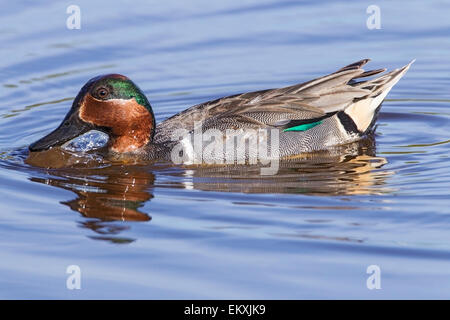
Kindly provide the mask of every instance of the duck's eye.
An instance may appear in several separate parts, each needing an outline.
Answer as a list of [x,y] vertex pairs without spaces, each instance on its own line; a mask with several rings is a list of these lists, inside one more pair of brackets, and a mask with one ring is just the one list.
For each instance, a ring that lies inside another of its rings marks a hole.
[[108,96],[109,92],[107,88],[103,87],[102,87],[98,89],[97,89],[96,93],[99,98],[104,98]]

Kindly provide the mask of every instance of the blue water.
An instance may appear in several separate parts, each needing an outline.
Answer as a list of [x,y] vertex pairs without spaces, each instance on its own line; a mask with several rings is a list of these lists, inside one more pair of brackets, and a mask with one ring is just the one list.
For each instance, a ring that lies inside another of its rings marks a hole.
[[[450,172],[449,168],[450,80],[450,40],[449,1],[245,1],[200,1],[114,1],[76,1],[81,10],[81,30],[68,30],[66,25],[68,1],[22,1],[2,3],[0,13],[0,224],[0,298],[275,298],[295,299],[314,298],[450,298]],[[374,143],[356,156],[325,161],[290,164],[273,177],[262,178],[251,169],[235,173],[157,165],[102,165],[95,167],[44,169],[26,163],[28,145],[56,127],[67,112],[76,93],[87,80],[101,73],[120,73],[129,76],[148,95],[158,122],[194,104],[232,94],[294,84],[320,76],[363,58],[373,58],[368,68],[397,68],[416,58],[415,64],[390,93],[382,108]],[[81,271],[81,290],[67,290],[67,266],[78,265]],[[381,271],[381,289],[368,290],[366,283],[369,265],[378,265]],[[369,30],[366,25],[368,5],[380,6],[381,29]]]

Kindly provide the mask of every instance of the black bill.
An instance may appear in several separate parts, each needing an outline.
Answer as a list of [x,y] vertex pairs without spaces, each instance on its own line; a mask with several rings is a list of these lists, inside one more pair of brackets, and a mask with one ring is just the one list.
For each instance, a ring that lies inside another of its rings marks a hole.
[[66,142],[79,136],[93,129],[93,125],[80,120],[73,114],[65,118],[59,127],[52,132],[46,136],[33,143],[29,147],[30,152],[35,152],[47,150],[57,146],[60,146]]

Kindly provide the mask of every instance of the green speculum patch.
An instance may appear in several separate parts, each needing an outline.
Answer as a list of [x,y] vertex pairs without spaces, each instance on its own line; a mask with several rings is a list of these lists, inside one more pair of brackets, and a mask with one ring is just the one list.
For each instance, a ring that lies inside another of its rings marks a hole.
[[304,124],[289,128],[283,130],[283,132],[292,131],[306,131],[322,123],[322,121],[317,121],[312,123]]

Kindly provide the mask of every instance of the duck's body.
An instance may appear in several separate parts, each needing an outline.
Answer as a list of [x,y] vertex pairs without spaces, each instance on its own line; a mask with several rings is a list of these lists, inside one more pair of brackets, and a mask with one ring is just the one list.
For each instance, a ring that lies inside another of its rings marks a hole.
[[[201,123],[203,132],[209,129],[218,129],[222,131],[229,129],[255,129],[275,129],[279,131],[279,157],[286,157],[326,149],[330,147],[355,141],[364,136],[373,126],[379,106],[389,91],[408,69],[410,64],[373,80],[360,82],[354,82],[358,79],[383,72],[385,69],[364,72],[361,68],[369,60],[362,60],[341,69],[334,73],[305,83],[283,88],[266,90],[235,95],[200,104],[185,110],[160,123],[156,127],[153,143],[159,150],[168,147],[164,154],[170,155],[170,151],[174,145],[172,135],[175,130],[182,128],[192,131],[196,122]],[[223,159],[223,154],[217,158]],[[149,145],[149,150],[154,146]]]
[[[58,129],[30,146],[30,151],[37,151],[61,144],[54,141],[60,131],[64,129],[63,124],[83,127],[79,132],[85,132],[89,129],[97,129],[107,132],[111,138],[109,148],[112,153],[120,153],[135,154],[148,159],[158,159],[173,160],[175,148],[179,152],[179,147],[183,148],[184,162],[192,162],[193,158],[209,161],[224,159],[230,150],[226,150],[227,132],[231,131],[235,134],[242,133],[238,138],[243,141],[253,134],[268,130],[266,137],[258,135],[257,142],[264,140],[270,152],[265,153],[268,158],[277,157],[284,158],[303,153],[326,149],[333,146],[353,142],[364,136],[372,127],[380,105],[390,90],[407,71],[411,63],[375,79],[357,82],[356,80],[384,72],[385,68],[366,72],[360,68],[370,60],[366,59],[347,66],[329,75],[304,83],[288,87],[241,94],[226,97],[194,106],[171,117],[156,125],[150,105],[140,90],[128,78],[117,75],[109,75],[92,79],[83,88],[66,118]],[[213,132],[214,139],[205,139],[199,148],[194,134],[207,134]],[[235,155],[237,161],[240,157],[248,158],[252,153],[251,149]],[[71,132],[62,139],[62,143],[76,135]],[[179,135],[181,131],[189,134],[183,138]],[[206,149],[215,151],[204,154]],[[104,96],[102,90],[106,90],[108,95]],[[277,152],[272,151],[278,145]],[[277,138],[277,144],[272,143]]]

